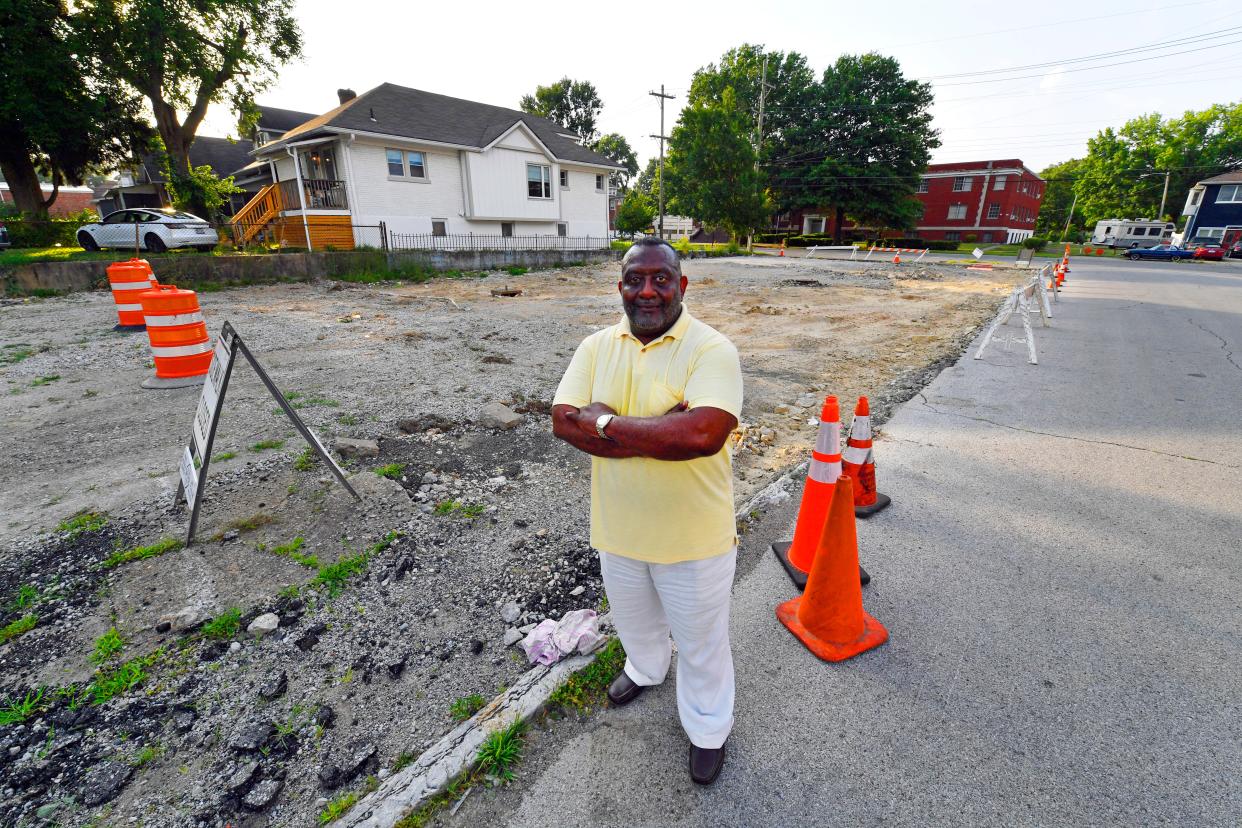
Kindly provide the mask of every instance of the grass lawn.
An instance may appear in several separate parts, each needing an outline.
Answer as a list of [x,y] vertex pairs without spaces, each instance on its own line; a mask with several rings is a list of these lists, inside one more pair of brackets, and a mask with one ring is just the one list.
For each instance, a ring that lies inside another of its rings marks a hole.
[[[89,252],[79,247],[62,247],[0,249],[0,266],[29,264],[47,262],[90,260],[119,261],[127,260],[133,257],[133,249],[112,249],[94,252]],[[253,250],[237,250],[222,244],[209,253],[203,253],[191,248],[185,248],[159,253],[140,251],[138,256],[149,260],[174,256],[213,255],[267,255]]]

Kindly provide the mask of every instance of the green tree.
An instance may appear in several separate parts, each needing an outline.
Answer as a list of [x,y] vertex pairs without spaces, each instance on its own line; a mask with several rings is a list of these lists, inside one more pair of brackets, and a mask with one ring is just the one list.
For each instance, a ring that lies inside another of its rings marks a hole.
[[[1071,232],[1083,230],[1085,226],[1081,209],[1074,205],[1074,184],[1080,174],[1083,162],[1080,158],[1071,160],[1048,166],[1039,173],[1046,183],[1038,217],[1036,222],[1035,235],[1044,238],[1058,239],[1064,233],[1068,217]],[[1073,205],[1075,214],[1070,218],[1069,213]]]
[[710,226],[724,228],[737,239],[769,223],[772,207],[763,187],[763,177],[757,168],[755,152],[748,135],[746,115],[738,110],[732,89],[726,88],[717,103],[696,102],[682,111],[678,123],[671,132],[664,173],[670,212],[690,216]]
[[618,206],[614,219],[614,227],[618,232],[625,233],[631,236],[651,226],[656,213],[656,208],[650,197],[637,189],[629,191]]
[[658,158],[652,156],[637,177],[633,187],[653,199],[657,197],[660,176]]
[[[210,104],[227,101],[238,113],[254,115],[254,96],[272,85],[279,67],[301,55],[302,37],[292,12],[292,0],[131,0],[122,4],[111,0],[82,0],[81,5],[94,39],[93,52],[107,55],[115,73],[149,100],[158,133],[168,155],[168,165],[174,191],[196,193],[188,152]],[[209,212],[200,195],[191,195],[195,201],[185,205],[197,212]]]
[[597,136],[597,120],[603,105],[594,85],[588,81],[578,81],[566,77],[548,86],[537,86],[534,95],[524,95],[519,103],[522,111],[546,118],[564,127],[579,137],[584,145],[590,146]]
[[624,167],[622,171],[613,173],[612,178],[620,190],[627,190],[630,179],[638,173],[638,164],[636,154],[622,134],[610,133],[602,136],[593,143],[592,149]]
[[844,55],[825,71],[810,106],[799,122],[790,125],[783,140],[786,155],[769,161],[772,183],[780,208],[835,207],[837,241],[846,214],[861,224],[881,228],[903,229],[913,225],[921,214],[921,206],[914,194],[932,150],[940,145],[938,134],[931,126],[933,94],[930,85],[904,78],[897,60],[874,53],[857,56]]
[[[141,118],[138,97],[108,81],[103,63],[84,50],[77,18],[58,0],[0,0],[0,127],[0,168],[20,212],[45,216],[63,184],[81,185],[94,168],[114,165],[133,155],[146,139],[149,130]],[[51,181],[53,191],[44,198],[39,179]]]
[[813,102],[815,93],[815,75],[804,56],[796,52],[765,51],[763,45],[743,44],[726,52],[718,62],[700,68],[693,76],[688,94],[688,103],[709,105],[718,102],[726,88],[733,89],[737,107],[744,117],[746,134],[758,137],[760,102],[766,63],[766,81],[767,93],[763,101],[763,135],[758,144],[761,163],[786,154],[785,142],[790,128],[799,123]]

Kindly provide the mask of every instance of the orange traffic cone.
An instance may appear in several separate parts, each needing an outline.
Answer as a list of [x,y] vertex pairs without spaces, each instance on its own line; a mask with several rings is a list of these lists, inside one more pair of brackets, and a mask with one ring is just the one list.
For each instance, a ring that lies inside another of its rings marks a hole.
[[786,241],[782,239],[781,248],[780,247],[779,257],[785,257]]
[[[804,588],[815,557],[826,520],[835,482],[841,472],[840,435],[840,419],[838,402],[836,396],[827,396],[822,407],[816,442],[805,483],[793,540],[774,543],[771,548],[795,585],[800,589]],[[860,569],[861,584],[869,582],[870,576]]]
[[804,594],[777,606],[777,618],[817,657],[829,661],[841,661],[884,643],[888,638],[887,629],[863,609],[861,587],[853,576],[859,563],[851,477],[841,476],[836,482],[829,514]]
[[851,477],[857,483],[853,491],[856,517],[867,518],[891,505],[891,498],[877,491],[871,426],[869,412],[869,402],[867,396],[861,396],[858,401],[843,457],[842,473]]
[[898,253],[894,255],[893,262],[894,265],[900,265],[901,260],[900,258],[900,254]]

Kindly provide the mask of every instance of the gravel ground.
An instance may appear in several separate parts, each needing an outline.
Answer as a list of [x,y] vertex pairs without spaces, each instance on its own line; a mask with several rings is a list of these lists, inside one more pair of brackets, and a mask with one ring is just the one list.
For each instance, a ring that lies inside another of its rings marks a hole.
[[[109,294],[93,293],[0,306],[0,457],[0,627],[34,615],[35,628],[0,646],[0,694],[12,702],[39,695],[24,720],[0,726],[0,825],[87,824],[92,820],[143,825],[307,825],[329,800],[384,777],[403,754],[417,754],[451,726],[451,702],[474,692],[489,698],[524,670],[512,630],[576,607],[597,607],[603,595],[585,521],[589,466],[584,458],[551,437],[546,413],[561,371],[580,338],[619,317],[615,265],[408,285],[322,283],[243,288],[200,296],[212,328],[229,319],[312,428],[330,444],[342,437],[377,440],[378,455],[345,461],[363,501],[358,505],[319,463],[296,463],[305,447],[248,367],[239,363],[228,392],[195,546],[106,569],[102,564],[114,552],[184,535],[186,514],[172,504],[177,459],[199,391],[143,392],[138,384],[152,372],[144,336],[114,333]],[[847,411],[854,395],[869,392],[878,421],[961,349],[1017,276],[938,266],[855,265],[758,258],[687,262],[692,312],[729,335],[741,350],[747,397],[736,452],[738,502],[807,453],[815,430],[807,424],[825,390],[840,396]],[[481,407],[497,401],[523,416],[513,429],[491,428],[477,416]],[[91,694],[129,660],[129,690],[96,705]],[[125,646],[99,664],[89,660],[97,640],[115,627]],[[55,527],[84,509],[104,517],[76,534]],[[249,622],[271,612],[280,626],[260,639],[246,633]],[[324,570],[343,561],[350,577],[325,583]],[[236,608],[239,624],[202,626]],[[491,288],[522,288],[519,298],[492,298]],[[402,467],[394,480],[372,473],[393,463]]]

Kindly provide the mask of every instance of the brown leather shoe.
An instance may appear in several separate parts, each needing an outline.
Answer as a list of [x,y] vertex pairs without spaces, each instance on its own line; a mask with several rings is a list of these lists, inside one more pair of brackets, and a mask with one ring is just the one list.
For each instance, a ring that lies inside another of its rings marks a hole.
[[631,702],[639,696],[645,688],[633,682],[623,670],[610,685],[608,689],[607,694],[612,703],[617,706],[622,706]]
[[689,763],[690,774],[693,781],[701,785],[710,785],[715,781],[723,766],[725,757],[725,746],[715,749],[700,748],[692,744],[690,748]]

